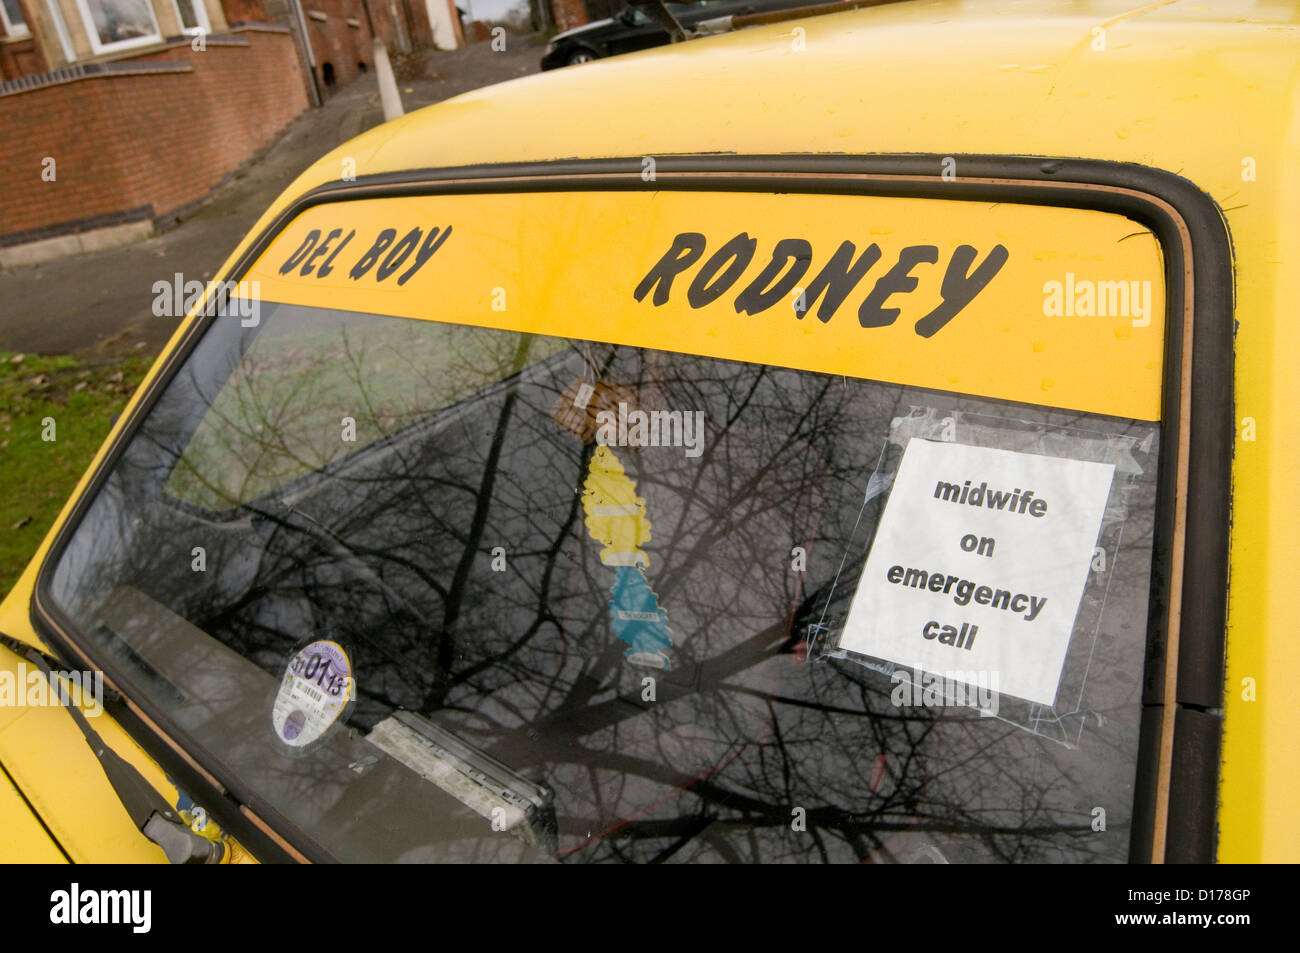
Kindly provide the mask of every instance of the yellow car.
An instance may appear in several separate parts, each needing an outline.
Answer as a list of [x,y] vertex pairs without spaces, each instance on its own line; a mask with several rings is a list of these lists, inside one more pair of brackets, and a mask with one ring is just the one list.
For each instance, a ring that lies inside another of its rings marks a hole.
[[1298,17],[1280,7],[1249,3],[899,4],[784,22],[483,89],[375,128],[318,161],[266,213],[211,285],[169,289],[190,311],[0,612],[0,858],[32,861],[1087,862],[1279,861],[1300,859],[1300,745],[1286,684],[1300,662],[1290,609],[1300,516],[1293,482],[1300,380],[1287,363],[1299,351]]

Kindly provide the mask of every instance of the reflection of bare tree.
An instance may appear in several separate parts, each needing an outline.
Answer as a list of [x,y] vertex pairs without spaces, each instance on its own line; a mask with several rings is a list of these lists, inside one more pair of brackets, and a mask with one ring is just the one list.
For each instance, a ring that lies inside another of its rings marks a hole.
[[[263,324],[273,332],[238,343],[238,328],[214,330],[137,437],[61,565],[55,593],[89,631],[106,617],[109,593],[133,586],[277,679],[295,646],[327,634],[349,645],[361,693],[349,724],[364,732],[399,707],[420,712],[554,790],[564,860],[908,860],[932,850],[949,859],[1119,861],[1125,856],[1146,606],[1141,572],[1114,578],[1093,665],[1107,676],[1090,695],[1097,722],[1074,750],[962,709],[895,708],[887,678],[850,663],[800,664],[806,628],[827,610],[844,612],[865,552],[857,516],[891,421],[920,396],[868,382],[604,345],[565,344],[502,332],[276,308]],[[698,459],[673,446],[618,450],[653,526],[646,577],[668,614],[675,666],[658,674],[630,667],[608,621],[612,575],[585,529],[579,499],[592,448],[555,421],[552,408],[577,378],[615,382],[647,408],[706,412],[708,438]],[[361,768],[324,757],[266,765],[264,794],[347,856],[472,857],[493,834],[475,815],[455,819],[383,803],[409,789],[359,781]],[[192,729],[235,769],[264,739],[223,730],[221,720],[250,701],[230,693],[204,696],[210,710]],[[1120,559],[1144,560],[1151,544],[1152,473],[1138,485]],[[377,854],[374,815],[399,815],[402,847]],[[339,443],[339,417],[350,412],[358,422],[356,444]],[[1057,426],[1088,421],[1019,408],[1015,413]],[[1089,809],[1106,807],[1109,836],[1091,831]],[[807,572],[791,572],[791,547],[808,548]],[[192,572],[193,545],[205,545],[209,571]],[[655,701],[641,700],[645,676],[655,675]],[[505,549],[506,571],[493,571],[491,550]]]

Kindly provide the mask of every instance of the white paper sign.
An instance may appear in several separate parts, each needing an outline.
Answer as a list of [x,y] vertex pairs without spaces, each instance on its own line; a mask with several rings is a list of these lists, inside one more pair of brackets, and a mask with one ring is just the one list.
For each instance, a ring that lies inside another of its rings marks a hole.
[[912,438],[905,451],[851,607],[840,648],[973,684],[975,679],[1001,693],[1048,705],[1054,703],[1070,638],[1097,541],[1113,475],[1114,465]]

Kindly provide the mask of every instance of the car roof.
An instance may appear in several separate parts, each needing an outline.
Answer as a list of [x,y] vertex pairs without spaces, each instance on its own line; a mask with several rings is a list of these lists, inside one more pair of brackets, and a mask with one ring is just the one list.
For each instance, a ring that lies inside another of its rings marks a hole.
[[[1277,242],[1279,262],[1300,248],[1278,203],[1242,202],[1242,163],[1274,170],[1288,169],[1300,132],[1300,86],[1294,68],[1300,36],[1300,7],[1232,0],[1208,4],[1174,0],[1136,6],[1129,0],[1023,0],[994,4],[941,0],[905,0],[899,3],[785,21],[520,78],[475,90],[375,127],[328,153],[302,173],[266,211],[222,268],[225,273],[293,200],[351,170],[358,178],[413,170],[564,159],[718,153],[754,154],[809,153],[1052,156],[1138,163],[1186,176],[1227,210],[1234,237]],[[1285,187],[1285,175],[1253,185],[1254,192]]]
[[[1300,11],[1245,2],[1151,4],[1135,8],[1131,2],[976,4],[919,0],[778,23],[606,60],[582,69],[551,71],[473,91],[374,128],[319,161],[289,189],[295,195],[338,177],[342,156],[355,158],[359,175],[427,168],[576,157],[637,156],[672,153],[905,152],[1047,155],[1135,161],[1171,170],[1202,170],[1198,181],[1214,196],[1218,183],[1239,182],[1237,152],[1278,116],[1294,116],[1296,43],[1300,36]],[[1234,149],[1234,161],[1216,176],[1209,169],[1224,148]]]

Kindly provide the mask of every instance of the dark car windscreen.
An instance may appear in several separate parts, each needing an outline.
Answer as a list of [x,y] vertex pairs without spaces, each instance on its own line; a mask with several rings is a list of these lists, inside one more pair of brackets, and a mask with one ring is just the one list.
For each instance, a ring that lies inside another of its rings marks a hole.
[[[219,778],[235,778],[325,850],[347,861],[1125,861],[1129,849],[1158,459],[1157,424],[957,396],[837,375],[412,319],[264,303],[258,327],[218,317],[133,436],[58,559],[49,593],[91,651],[178,728]],[[908,556],[909,537],[925,536],[929,515],[958,527],[926,556]],[[988,663],[1002,631],[1023,639],[1015,662]],[[1013,571],[1016,549],[1039,554],[1026,571]]]

